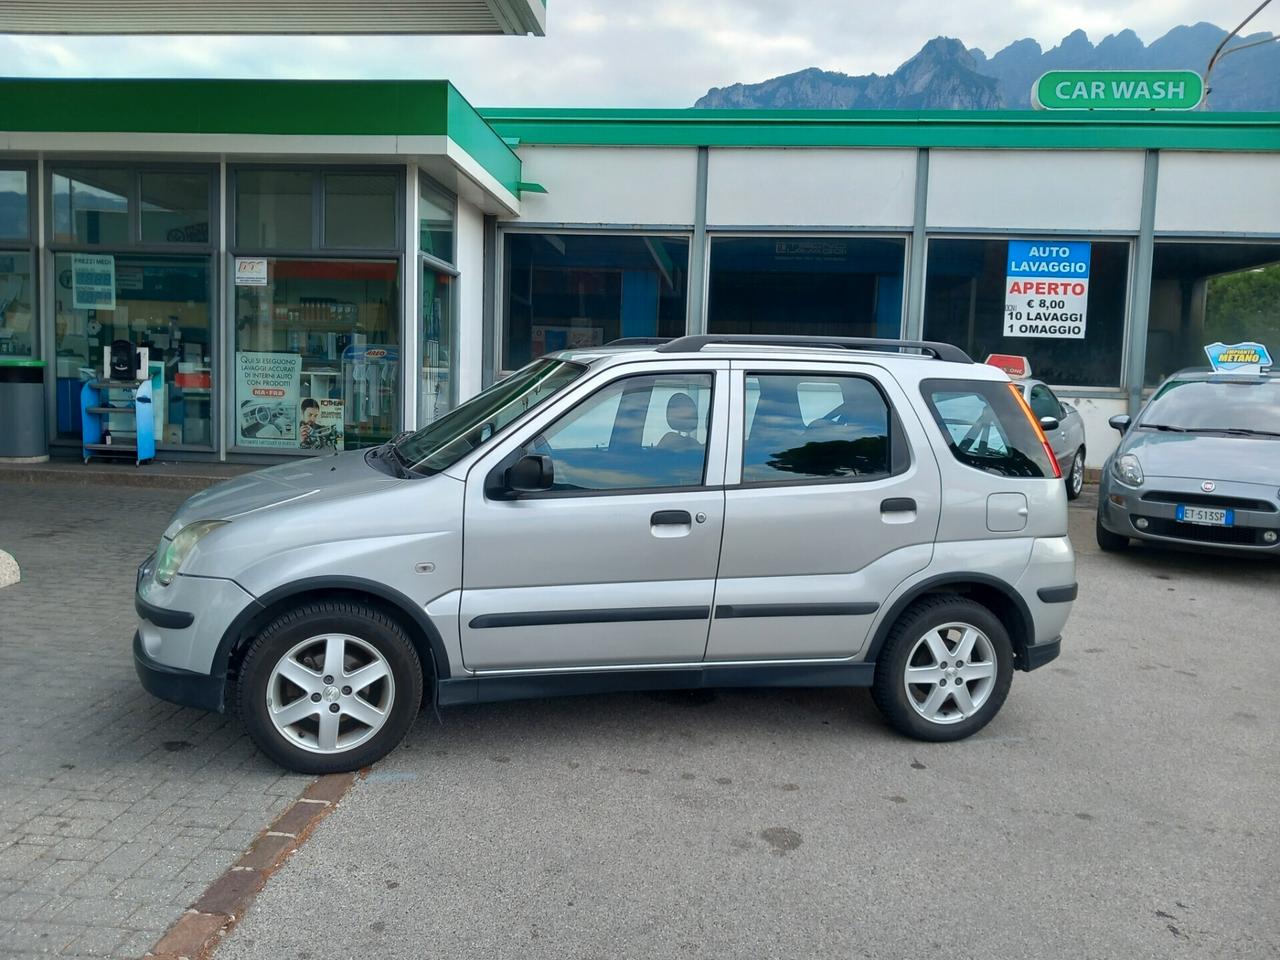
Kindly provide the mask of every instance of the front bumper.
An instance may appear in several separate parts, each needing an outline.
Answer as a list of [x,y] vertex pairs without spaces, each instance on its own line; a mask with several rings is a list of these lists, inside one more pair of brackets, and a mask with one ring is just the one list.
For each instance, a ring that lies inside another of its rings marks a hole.
[[218,712],[224,711],[225,677],[197,673],[164,665],[148,657],[143,647],[141,633],[135,632],[133,643],[135,669],[143,688],[156,697],[180,705]]
[[[1264,554],[1280,554],[1280,504],[1275,485],[1225,481],[1217,482],[1213,491],[1206,493],[1197,479],[1147,476],[1141,486],[1133,487],[1118,481],[1106,469],[1099,493],[1099,523],[1110,532],[1134,539]],[[1177,520],[1178,504],[1232,509],[1234,523],[1229,527],[1189,523]]]

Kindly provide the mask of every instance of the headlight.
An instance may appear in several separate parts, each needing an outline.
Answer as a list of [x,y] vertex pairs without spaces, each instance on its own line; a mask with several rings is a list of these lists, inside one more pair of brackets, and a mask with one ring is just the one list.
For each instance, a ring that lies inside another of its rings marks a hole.
[[1114,459],[1112,467],[1112,472],[1116,478],[1131,486],[1140,486],[1144,480],[1144,476],[1138,458],[1132,454],[1126,454]]
[[229,521],[219,520],[204,520],[194,522],[182,528],[174,538],[163,550],[157,560],[154,579],[164,587],[172,583],[183,563],[200,539]]

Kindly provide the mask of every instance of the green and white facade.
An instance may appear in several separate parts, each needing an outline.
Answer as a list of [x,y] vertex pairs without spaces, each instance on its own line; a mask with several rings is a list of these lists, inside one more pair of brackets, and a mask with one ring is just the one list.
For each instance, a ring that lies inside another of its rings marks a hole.
[[[231,459],[307,453],[338,432],[349,449],[419,425],[545,350],[631,337],[723,332],[922,337],[953,341],[980,358],[992,352],[1030,355],[1034,371],[1079,404],[1090,432],[1089,464],[1098,464],[1114,442],[1104,423],[1170,370],[1199,361],[1209,339],[1266,339],[1280,319],[1249,306],[1250,284],[1280,263],[1280,115],[1101,113],[871,113],[679,110],[474,109],[447,82],[139,81],[2,80],[0,136],[0,356],[46,359],[49,431],[55,452],[79,447],[70,400],[115,338],[148,346],[164,391],[158,421],[161,456]],[[1088,254],[1088,292],[1071,335],[1008,335],[1010,256],[1023,240]]]

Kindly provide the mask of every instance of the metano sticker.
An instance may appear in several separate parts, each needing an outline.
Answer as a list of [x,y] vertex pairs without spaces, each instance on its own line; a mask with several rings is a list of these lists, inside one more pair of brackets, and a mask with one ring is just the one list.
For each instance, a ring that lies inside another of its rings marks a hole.
[[1257,374],[1272,365],[1268,349],[1258,342],[1246,342],[1230,345],[1218,342],[1203,347],[1214,371],[1221,373]]
[[1008,245],[1005,312],[1003,332],[1006,337],[1081,339],[1085,338],[1091,251],[1090,242],[1042,240],[1025,241],[1011,240]]

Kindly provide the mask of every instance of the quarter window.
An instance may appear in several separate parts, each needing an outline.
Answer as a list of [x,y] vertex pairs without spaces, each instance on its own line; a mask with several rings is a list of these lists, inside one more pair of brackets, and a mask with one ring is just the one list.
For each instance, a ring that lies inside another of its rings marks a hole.
[[634,376],[612,383],[585,400],[523,448],[524,455],[550,455],[554,468],[555,490],[576,491],[637,490],[701,485],[704,481],[713,377],[709,373]]
[[992,381],[974,381],[932,379],[921,382],[922,393],[955,458],[965,465],[1001,476],[1030,478],[1054,476],[1054,471],[1039,437],[1008,384]]
[[870,480],[891,474],[890,413],[886,400],[871,380],[856,376],[782,375],[757,374],[746,377],[742,480],[743,484],[781,481],[847,479]]

